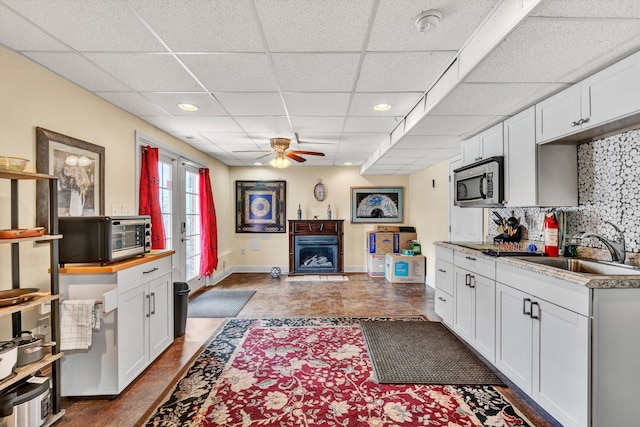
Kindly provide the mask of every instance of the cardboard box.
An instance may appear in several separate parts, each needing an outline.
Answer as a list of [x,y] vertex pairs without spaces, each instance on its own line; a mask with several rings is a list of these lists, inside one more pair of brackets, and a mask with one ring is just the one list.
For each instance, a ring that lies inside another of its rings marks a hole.
[[366,242],[368,254],[377,254],[394,253],[394,234],[390,232],[367,232],[367,242]]
[[385,277],[385,254],[367,254],[367,272],[370,277]]
[[426,258],[422,255],[407,256],[395,254],[385,254],[385,279],[393,283],[425,283],[425,274]]
[[393,253],[401,253],[403,249],[412,249],[411,245],[412,241],[417,240],[417,233],[407,233],[402,232],[398,233],[394,233],[394,248]]
[[395,233],[400,232],[400,227],[398,226],[384,225],[375,225],[374,231],[379,232],[393,232]]

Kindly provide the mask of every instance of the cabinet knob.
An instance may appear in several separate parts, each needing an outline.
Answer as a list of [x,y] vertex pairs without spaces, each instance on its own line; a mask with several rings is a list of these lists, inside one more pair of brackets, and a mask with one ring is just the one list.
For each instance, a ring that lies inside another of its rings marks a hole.
[[580,125],[580,122],[578,121],[574,121],[571,123],[571,127],[575,127]]
[[442,297],[438,297],[438,299],[444,302],[447,302],[445,301],[447,300]]
[[446,273],[446,270],[439,268],[441,269],[438,269],[439,272]]
[[465,258],[471,261],[475,261],[476,259],[475,257],[467,256]]

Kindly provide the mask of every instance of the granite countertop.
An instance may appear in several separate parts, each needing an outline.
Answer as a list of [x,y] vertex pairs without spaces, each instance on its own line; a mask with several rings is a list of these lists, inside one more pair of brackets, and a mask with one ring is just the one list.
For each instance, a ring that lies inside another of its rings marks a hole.
[[554,278],[596,289],[623,288],[640,288],[640,274],[636,275],[604,275],[566,271],[561,269],[532,262],[526,260],[526,256],[521,258],[507,256],[497,257],[484,254],[479,250],[468,248],[451,242],[437,241],[434,245],[473,255],[479,258],[483,258],[507,265]]

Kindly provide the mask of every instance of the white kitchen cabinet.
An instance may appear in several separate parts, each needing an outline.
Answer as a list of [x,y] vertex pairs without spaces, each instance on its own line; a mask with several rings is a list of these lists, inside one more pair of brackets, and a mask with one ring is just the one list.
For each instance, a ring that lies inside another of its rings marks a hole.
[[[584,130],[589,130],[640,112],[640,53],[636,53],[551,97],[544,100],[536,105],[536,142],[540,144],[559,139],[572,134],[581,134]],[[603,129],[603,133],[613,129]]]
[[461,148],[463,166],[491,157],[503,155],[503,130],[502,123],[498,123],[498,124],[490,128],[462,143]]
[[447,325],[453,328],[454,292],[454,279],[453,252],[452,250],[440,247],[436,247],[435,278],[435,285],[436,289],[435,296],[435,312],[441,317],[443,322]]
[[471,344],[476,350],[493,363],[495,359],[495,281],[475,273],[456,266],[455,272],[454,324],[453,329],[459,336]]
[[576,206],[578,202],[577,175],[577,147],[573,145],[537,145],[535,139],[535,108],[531,107],[504,121],[505,181],[505,205],[509,207],[550,206]]
[[588,316],[588,291],[585,287],[564,282],[521,270],[498,266],[497,272],[496,313],[497,335],[496,367],[520,388],[565,426],[588,426],[590,322]]
[[107,293],[117,293],[117,308],[102,315],[101,331],[93,333],[90,350],[77,350],[66,352],[62,365],[62,396],[75,396],[116,395],[123,390],[173,342],[172,250],[162,253],[99,267],[74,267],[69,265],[61,271],[61,289],[68,299],[84,299],[91,298],[99,300]]

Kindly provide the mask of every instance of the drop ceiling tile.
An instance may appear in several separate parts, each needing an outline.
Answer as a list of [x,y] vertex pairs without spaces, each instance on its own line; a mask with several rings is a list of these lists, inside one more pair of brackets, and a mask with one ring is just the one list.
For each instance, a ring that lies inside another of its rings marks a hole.
[[297,116],[293,116],[291,119],[294,129],[301,134],[305,132],[315,132],[319,130],[331,133],[341,132],[345,121],[344,117],[319,117]]
[[116,79],[87,59],[79,54],[70,52],[25,52],[24,55],[55,73],[72,82],[90,91],[127,91],[132,89]]
[[457,136],[430,136],[424,135],[418,136],[410,135],[406,135],[393,146],[394,149],[412,149],[435,148],[452,148],[459,149],[462,139]]
[[446,99],[431,110],[429,114],[438,115],[473,115],[480,111],[487,115],[509,115],[531,100],[531,104],[544,96],[545,91],[558,90],[567,85],[559,84],[537,83],[507,83],[501,84],[463,83],[458,86]]
[[448,135],[459,136],[488,122],[493,122],[499,116],[465,116],[459,115],[439,116],[430,114],[422,118],[408,133],[408,135],[434,135],[432,136]]
[[613,1],[591,0],[572,0],[552,1],[546,0],[533,10],[530,16],[545,16],[568,17],[583,18],[581,17],[604,18],[640,18],[640,3],[636,0],[617,0]]
[[214,92],[215,96],[221,104],[231,115],[236,116],[282,115],[285,115],[285,111],[280,94],[272,92],[250,93],[226,92]]
[[275,116],[253,117],[238,116],[235,119],[244,131],[248,133],[255,132],[271,132],[275,133],[282,132],[291,132],[291,128],[289,122],[285,116]]
[[164,54],[128,53],[89,53],[85,56],[109,73],[136,91],[155,92],[198,92],[203,90],[197,83],[172,56]]
[[140,118],[145,121],[156,127],[165,131],[169,133],[176,132],[184,129],[184,125],[176,118],[168,115],[153,116],[149,116],[141,115]]
[[274,53],[272,57],[278,80],[283,91],[298,92],[350,92],[353,88],[358,70],[360,55],[351,53]]
[[338,150],[339,144],[326,144],[320,143],[306,142],[299,144],[292,144],[291,149],[297,150],[308,151],[312,151],[321,152],[327,154],[336,153]]
[[221,1],[196,1],[192,0],[175,2],[165,0],[160,6],[157,0],[132,0],[130,3],[141,16],[173,51],[196,52],[255,52],[264,50],[264,44],[258,26],[255,22],[252,4],[249,0]]
[[30,21],[44,29],[50,34],[78,51],[125,52],[137,51],[156,52],[166,51],[163,47],[147,29],[137,17],[125,0],[111,0],[107,2],[100,0],[84,0],[65,5],[47,0],[34,0],[30,1],[16,0],[5,0],[3,2],[22,15],[28,15]]
[[348,144],[342,143],[338,146],[337,153],[349,153],[354,154],[371,153],[379,147],[377,145],[353,144]]
[[[349,116],[403,116],[409,112],[421,98],[423,92],[405,92],[401,93],[354,93],[349,112]],[[374,106],[382,103],[391,104],[391,109],[384,111],[377,111],[373,109]]]
[[[144,92],[142,95],[169,113],[176,116],[223,116],[227,114],[214,97],[207,93],[201,93],[173,92],[169,93],[165,92]],[[178,107],[178,103],[188,103],[198,106],[198,110],[193,112],[183,110]]]
[[41,51],[67,51],[72,50],[67,46],[51,37],[42,30],[0,3],[0,44],[16,51],[32,51],[36,50]]
[[210,92],[219,91],[262,91],[269,92],[278,91],[278,86],[273,69],[267,56],[261,53],[244,53],[240,54],[184,54],[178,56],[194,74],[198,79]]
[[245,145],[250,146],[257,147],[253,140],[248,136],[244,133],[235,133],[213,132],[201,132],[201,135],[210,142],[220,146],[237,145]]
[[149,116],[160,115],[166,113],[156,105],[147,100],[138,93],[134,92],[95,92],[96,95],[106,100],[116,106],[136,116]]
[[360,144],[375,145],[376,147],[380,144],[383,139],[388,138],[388,132],[383,132],[369,133],[365,132],[355,133],[348,133],[346,132],[342,134],[340,141],[344,143],[352,145],[356,144]]
[[[447,159],[460,154],[460,149],[456,148],[443,148],[445,149],[437,148],[439,149],[434,149],[429,153],[427,154],[426,158],[430,158]],[[420,158],[415,162],[420,163]]]
[[390,132],[397,126],[398,122],[394,117],[347,117],[344,130],[346,132]]
[[312,93],[290,92],[284,92],[284,97],[289,114],[295,116],[327,116],[346,115],[351,95],[350,93]]
[[640,33],[640,20],[618,20],[564,19],[529,18],[472,71],[465,81],[470,82],[561,82],[574,83],[592,74],[591,70],[604,67],[637,50]]
[[183,130],[200,133],[211,132],[215,132],[232,133],[242,131],[236,123],[231,117],[207,116],[192,116],[188,117],[182,116],[178,119],[184,126]]
[[[378,7],[369,42],[367,47],[367,51],[397,51],[458,50],[470,36],[498,1],[494,0],[455,1],[449,0],[382,0]],[[443,17],[434,30],[426,33],[421,33],[415,25],[416,16],[422,12],[430,9],[435,9],[443,12]]]
[[444,52],[410,52],[366,53],[356,87],[357,92],[425,92],[442,72],[454,56],[455,52],[446,51]]
[[195,148],[206,153],[213,154],[222,154],[227,153],[223,149],[212,143],[207,141],[199,141],[197,142],[192,142],[188,143]]
[[322,1],[292,0],[285,2],[281,2],[269,0],[255,0],[256,6],[269,48],[271,52],[360,51],[363,47],[371,14],[373,10],[373,1],[369,0],[326,0]]
[[384,158],[400,158],[405,160],[405,163],[409,163],[414,162],[416,158],[423,157],[434,150],[427,148],[398,148],[394,146],[385,153]]

